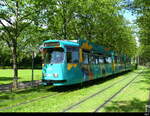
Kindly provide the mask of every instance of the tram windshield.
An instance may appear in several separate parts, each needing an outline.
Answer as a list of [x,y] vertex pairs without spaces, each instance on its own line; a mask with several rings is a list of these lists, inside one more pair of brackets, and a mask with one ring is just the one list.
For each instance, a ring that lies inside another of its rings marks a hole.
[[48,48],[44,49],[44,53],[43,51],[44,55],[44,63],[47,64],[51,64],[62,63],[64,59],[64,49],[60,48]]

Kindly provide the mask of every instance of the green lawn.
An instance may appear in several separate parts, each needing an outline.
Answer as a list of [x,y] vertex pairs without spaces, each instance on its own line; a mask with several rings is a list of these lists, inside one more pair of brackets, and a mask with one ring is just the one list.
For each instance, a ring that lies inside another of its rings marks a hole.
[[136,112],[143,112],[145,111],[145,107],[148,102],[149,91],[147,90],[150,90],[150,69],[145,69],[144,73],[136,80],[135,80],[133,84],[131,85],[126,89],[119,95],[109,103],[106,107],[101,110],[101,111],[106,112]]
[[[12,83],[13,77],[13,70],[11,69],[0,69],[0,84],[5,84]],[[31,81],[32,70],[30,69],[19,69],[18,72],[19,81],[21,82],[22,81]],[[34,80],[41,80],[42,72],[42,70],[34,70]]]
[[[122,79],[123,78],[127,78],[123,81],[102,93],[88,100],[71,110],[69,111],[72,112],[93,112],[101,103],[122,87],[127,83],[141,71],[141,69],[139,69],[114,78],[110,79],[106,81],[98,81],[93,84],[84,84],[82,88],[80,87],[82,86],[66,87],[67,88],[61,87],[46,86],[44,87],[42,86],[38,88],[30,89],[24,91],[20,91],[12,93],[0,93],[0,101],[4,101],[0,103],[0,109],[6,107],[14,105],[20,103],[24,101],[33,99],[37,98],[41,96],[50,95],[54,95],[56,96],[51,96],[37,101],[26,104],[2,111],[0,112],[62,112],[64,109],[73,104],[76,103],[82,99],[89,96],[105,87]],[[100,112],[144,112],[145,110],[145,106],[148,100],[148,89],[150,85],[150,69],[145,68],[144,73],[139,76],[132,84],[121,93],[117,96],[108,104],[102,109],[101,108]],[[20,97],[20,96],[24,96],[25,97]],[[62,90],[65,89],[65,91]]]

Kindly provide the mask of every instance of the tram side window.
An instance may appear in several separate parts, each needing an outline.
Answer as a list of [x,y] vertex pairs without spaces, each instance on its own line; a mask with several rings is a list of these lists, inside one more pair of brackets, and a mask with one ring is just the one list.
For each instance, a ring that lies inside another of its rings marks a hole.
[[124,58],[120,57],[120,63],[123,64],[123,59]]
[[96,55],[96,64],[99,64],[99,57],[100,56]]
[[112,58],[111,57],[107,57],[105,58],[106,62],[107,63],[112,63]]
[[128,63],[128,58],[126,58],[126,63]]
[[129,58],[129,63],[131,63],[131,58]]
[[91,57],[91,62],[89,63],[94,64],[96,63],[96,59],[95,55],[91,55],[90,59]]
[[99,57],[99,62],[100,64],[104,63],[104,59],[101,55],[101,57]]
[[129,62],[131,65],[131,59],[130,57]]
[[67,48],[67,63],[78,63],[79,61],[79,52],[78,48]]
[[131,63],[131,59],[129,58],[127,58],[127,63],[130,64]]
[[119,55],[118,60],[119,65],[121,62],[121,57]]
[[124,60],[122,56],[121,55],[120,62],[122,65],[124,62]]
[[89,64],[89,55],[87,53],[83,53],[83,57],[84,61],[83,59],[83,64]]
[[97,54],[94,55],[93,64],[99,64],[99,55]]
[[106,57],[103,57],[105,65],[107,62],[106,61]]
[[67,63],[72,63],[72,53],[71,52],[67,52]]
[[78,49],[74,49],[72,53],[72,62],[74,63],[78,63],[79,61],[79,54]]
[[114,59],[115,63],[118,63],[117,60],[118,62],[117,57],[118,56],[114,56]]

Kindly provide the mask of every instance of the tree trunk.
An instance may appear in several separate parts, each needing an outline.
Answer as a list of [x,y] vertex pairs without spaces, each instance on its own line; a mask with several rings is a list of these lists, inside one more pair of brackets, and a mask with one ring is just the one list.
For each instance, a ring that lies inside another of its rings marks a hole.
[[32,80],[31,78],[32,83],[32,87],[33,87],[34,75],[34,51],[32,51]]
[[14,75],[13,82],[13,86],[14,90],[16,88],[18,88],[18,75],[17,62],[17,43],[15,39],[13,42],[12,50],[13,64]]
[[15,33],[15,38],[12,39],[12,48],[13,62],[14,77],[13,82],[13,87],[14,89],[18,88],[18,75],[17,60],[17,44],[18,30],[18,14],[19,8],[18,10],[19,6],[18,1],[16,1],[16,23],[15,21],[16,25],[15,24],[16,28]]

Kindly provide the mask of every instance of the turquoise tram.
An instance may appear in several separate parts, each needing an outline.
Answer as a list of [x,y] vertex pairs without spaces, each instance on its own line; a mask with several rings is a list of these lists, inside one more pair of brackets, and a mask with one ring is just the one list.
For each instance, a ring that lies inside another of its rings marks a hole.
[[131,62],[131,58],[123,54],[118,54],[114,51],[106,47],[94,44],[85,40],[72,40],[68,41],[64,40],[46,40],[48,41],[44,41],[42,49],[43,58],[42,71],[42,81],[44,85],[47,85],[53,83],[53,85],[57,86],[70,85],[80,83],[91,80],[96,79],[117,73],[123,72],[124,71],[131,70],[135,67],[134,66]]

